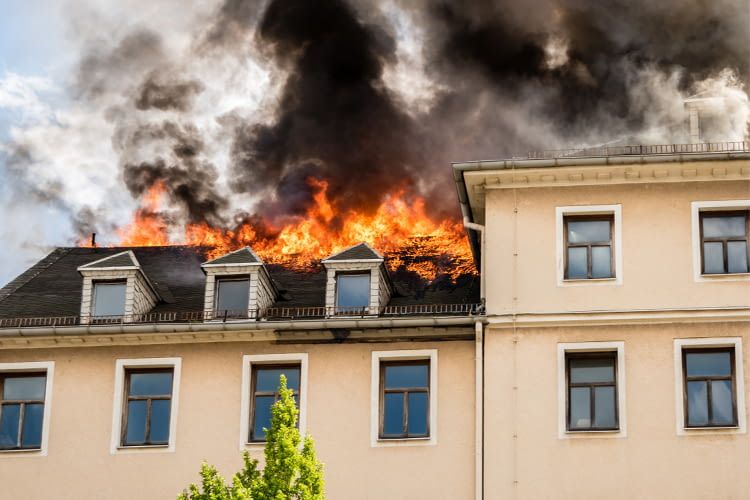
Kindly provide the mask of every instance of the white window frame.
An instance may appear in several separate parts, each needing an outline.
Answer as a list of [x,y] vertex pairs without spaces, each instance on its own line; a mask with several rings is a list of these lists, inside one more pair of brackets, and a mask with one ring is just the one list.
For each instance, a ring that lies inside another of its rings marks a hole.
[[[371,447],[421,446],[437,444],[438,430],[438,349],[426,349],[424,350],[406,350],[372,351],[371,381]],[[407,361],[410,360],[430,360],[430,378],[429,382],[430,394],[429,422],[430,436],[426,437],[387,439],[380,439],[379,434],[380,410],[380,375],[381,361]]]
[[750,281],[750,273],[714,274],[702,274],[702,249],[700,233],[700,216],[701,212],[717,211],[750,210],[750,200],[744,200],[704,201],[695,201],[691,203],[692,241],[694,282],[701,282],[734,281]]
[[294,365],[299,363],[300,369],[299,410],[299,430],[302,437],[306,434],[307,417],[308,353],[286,353],[279,354],[243,355],[242,368],[240,427],[239,449],[243,450],[264,447],[267,442],[249,442],[250,420],[252,398],[251,392],[253,366],[284,364]]
[[372,276],[372,271],[368,269],[361,272],[357,271],[351,271],[345,270],[336,272],[335,277],[336,282],[334,292],[335,293],[334,302],[336,308],[340,307],[339,304],[339,294],[340,290],[339,283],[339,278],[347,276],[367,276],[368,278],[367,292],[368,298],[368,303],[362,308],[370,308],[372,304],[372,299],[371,294],[373,277]]
[[[625,362],[625,347],[623,341],[597,342],[558,343],[557,347],[558,367],[558,439],[623,438],[627,437],[626,377]],[[582,430],[568,431],[567,426],[567,386],[566,363],[566,353],[595,353],[598,352],[616,352],[617,360],[617,381],[618,415],[619,430]]]
[[[683,338],[674,340],[674,363],[675,397],[676,432],[678,436],[712,434],[746,434],[746,417],[742,341],[741,337],[715,337],[713,338]],[[737,426],[717,427],[685,427],[683,363],[682,356],[683,349],[698,348],[715,348],[730,347],[734,349],[735,369],[735,378],[737,413]]]
[[52,394],[54,374],[54,361],[42,361],[40,362],[28,362],[0,363],[0,373],[46,372],[45,393],[43,418],[41,444],[39,449],[13,450],[0,450],[0,457],[12,457],[16,458],[20,456],[28,457],[47,456],[52,405]]
[[[610,205],[596,205],[562,206],[556,207],[556,259],[557,287],[601,285],[622,285],[623,279],[622,222],[622,207],[619,203]],[[578,215],[612,215],[614,220],[613,236],[614,240],[611,250],[615,252],[614,261],[615,267],[614,272],[615,276],[611,278],[577,279],[565,279],[565,263],[564,232],[564,216],[576,216]]]
[[[245,310],[249,312],[250,308],[250,290],[252,283],[249,275],[229,275],[225,276],[217,275],[214,282],[214,288],[215,286],[213,306],[214,316],[219,311],[218,306],[221,282],[238,281],[248,281],[248,301]],[[221,318],[213,318],[217,320]]]
[[[171,453],[175,451],[176,441],[176,428],[179,404],[179,391],[181,375],[181,358],[175,357],[173,358],[150,358],[128,359],[117,359],[115,365],[115,376],[112,421],[112,433],[110,449],[110,454],[151,453]],[[169,368],[173,369],[172,394],[170,412],[169,438],[167,445],[121,446],[121,440],[122,422],[124,407],[126,400],[124,392],[126,370],[134,368]]]

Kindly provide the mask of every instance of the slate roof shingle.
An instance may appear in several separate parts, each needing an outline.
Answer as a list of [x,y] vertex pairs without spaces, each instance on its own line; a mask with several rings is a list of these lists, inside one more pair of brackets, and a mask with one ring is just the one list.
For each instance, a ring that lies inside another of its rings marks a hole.
[[84,265],[82,268],[87,269],[109,268],[114,267],[137,267],[139,266],[138,262],[134,261],[130,251],[125,251]]
[[326,261],[333,261],[354,260],[367,259],[365,260],[379,259],[383,259],[383,257],[377,253],[374,249],[365,243],[361,243],[330,256],[323,260]]
[[204,263],[204,265],[248,264],[258,264],[262,262],[254,252],[249,247],[244,247],[244,248],[231,252]]
[[[75,316],[79,315],[83,280],[77,269],[81,266],[131,249],[144,272],[163,299],[153,308],[153,313],[199,311],[203,310],[205,276],[200,264],[206,261],[210,248],[190,246],[165,246],[157,247],[83,248],[58,248],[0,290],[0,318]],[[454,282],[447,276],[441,276],[429,283],[411,271],[400,270],[390,275],[396,290],[388,305],[479,303],[479,277],[475,275],[463,275]],[[265,265],[280,294],[274,307],[321,307],[325,305],[326,272],[323,264],[305,272],[275,264]]]

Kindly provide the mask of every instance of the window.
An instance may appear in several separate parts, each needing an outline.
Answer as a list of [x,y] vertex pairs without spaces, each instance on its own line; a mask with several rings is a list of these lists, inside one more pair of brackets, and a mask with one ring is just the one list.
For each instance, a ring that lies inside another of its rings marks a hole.
[[121,446],[168,445],[173,373],[172,369],[157,369],[147,370],[126,370],[126,403],[123,413],[122,437]]
[[171,452],[175,451],[176,414],[177,416],[181,362],[181,358],[147,358],[145,359],[120,359],[116,361],[115,384],[115,396],[113,404],[113,429],[111,445],[111,453]]
[[558,343],[558,439],[625,438],[627,434],[626,407],[625,352],[624,342],[620,341],[600,342]]
[[43,428],[46,387],[46,372],[36,373],[5,373],[0,375],[0,450],[18,450],[41,449]]
[[746,430],[746,419],[744,379],[743,370],[742,339],[738,337],[717,337],[713,338],[674,339],[675,403],[676,429],[677,435],[685,435],[710,433],[723,434],[744,434]]
[[722,274],[747,273],[749,268],[748,253],[748,211],[742,211],[722,212],[706,211],[700,213],[700,223],[702,266],[702,274]]
[[568,431],[589,430],[615,430],[619,428],[618,422],[617,393],[617,360],[615,351],[605,353],[566,353],[567,372],[567,427]]
[[685,427],[732,427],[737,425],[734,347],[733,348],[683,349],[682,358],[685,401]]
[[271,409],[273,405],[279,398],[279,381],[282,374],[286,377],[287,387],[293,391],[294,398],[299,409],[299,397],[301,373],[301,365],[258,365],[252,372],[252,409],[249,442],[263,442],[266,438],[266,431],[271,425]]
[[360,309],[369,307],[370,303],[370,274],[347,274],[339,273],[337,275],[336,304],[337,308],[356,308]]
[[46,456],[49,430],[54,362],[0,363],[0,455],[21,453],[31,455]]
[[429,437],[429,361],[394,361],[381,363],[381,410],[380,439],[397,438]]
[[565,252],[565,279],[601,279],[614,277],[614,255],[612,245],[614,219],[612,215],[586,215],[582,216],[564,216]]
[[308,353],[284,353],[278,354],[244,355],[242,373],[239,447],[242,451],[265,442],[265,433],[262,428],[270,428],[271,407],[278,397],[279,378],[282,373],[287,377],[287,386],[293,390],[299,412],[297,425],[303,435],[306,429],[306,406]]
[[249,306],[249,278],[228,278],[217,280],[216,304],[215,313],[216,317],[223,316],[247,317]]
[[435,445],[437,440],[437,350],[422,350],[375,351],[372,355],[371,434],[372,447],[393,446]]
[[94,282],[93,310],[93,317],[100,317],[123,316],[125,311],[126,289],[126,281],[119,281],[115,282]]

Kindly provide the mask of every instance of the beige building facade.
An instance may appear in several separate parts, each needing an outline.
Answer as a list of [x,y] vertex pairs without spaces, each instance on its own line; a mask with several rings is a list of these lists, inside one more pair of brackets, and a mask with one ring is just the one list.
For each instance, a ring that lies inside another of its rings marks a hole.
[[[387,271],[382,255],[362,244],[328,258],[315,273],[301,274],[265,265],[250,249],[208,261],[191,248],[119,249],[59,249],[0,292],[0,381],[43,375],[47,382],[21,400],[1,395],[3,408],[23,404],[28,416],[8,414],[39,434],[18,430],[0,418],[2,498],[172,498],[196,478],[201,460],[208,460],[227,477],[239,468],[243,449],[262,458],[262,442],[255,433],[261,408],[258,375],[262,369],[295,368],[301,430],[312,435],[326,470],[326,496],[332,499],[747,498],[750,482],[743,469],[750,456],[747,428],[747,375],[750,335],[750,274],[747,270],[750,210],[750,147],[744,143],[716,151],[705,145],[660,150],[573,152],[545,158],[454,164],[454,172],[464,219],[481,274],[446,288],[413,289],[405,276]],[[143,444],[130,438],[139,406],[134,376],[141,373],[169,373],[169,390],[147,395],[149,408],[170,408],[169,415],[147,427]],[[155,306],[142,314],[118,312],[116,299],[134,294],[118,276],[124,266],[148,282]],[[385,370],[419,366],[418,380],[391,387]],[[252,287],[260,275],[265,282],[262,305],[253,301]]]

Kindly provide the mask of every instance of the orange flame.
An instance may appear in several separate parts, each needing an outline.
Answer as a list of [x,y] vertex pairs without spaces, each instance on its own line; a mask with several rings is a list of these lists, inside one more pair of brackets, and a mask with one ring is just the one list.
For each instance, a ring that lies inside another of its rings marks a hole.
[[[214,258],[244,246],[250,246],[267,263],[283,264],[296,269],[306,269],[327,256],[362,242],[368,243],[385,255],[389,269],[410,271],[430,281],[443,273],[455,280],[459,275],[475,273],[472,256],[461,224],[449,219],[437,222],[431,219],[425,211],[425,200],[418,197],[408,203],[403,191],[387,195],[373,215],[352,211],[338,215],[339,224],[333,230],[333,223],[337,211],[327,195],[328,182],[310,177],[307,182],[315,191],[312,205],[305,216],[279,227],[268,226],[264,232],[249,224],[243,224],[233,230],[210,226],[206,223],[188,224],[184,230],[184,244],[210,247],[208,258]],[[159,212],[165,190],[163,183],[155,183],[143,198],[142,207],[135,213],[133,221],[117,231],[122,246],[154,246],[174,244],[169,237],[169,226]]]

